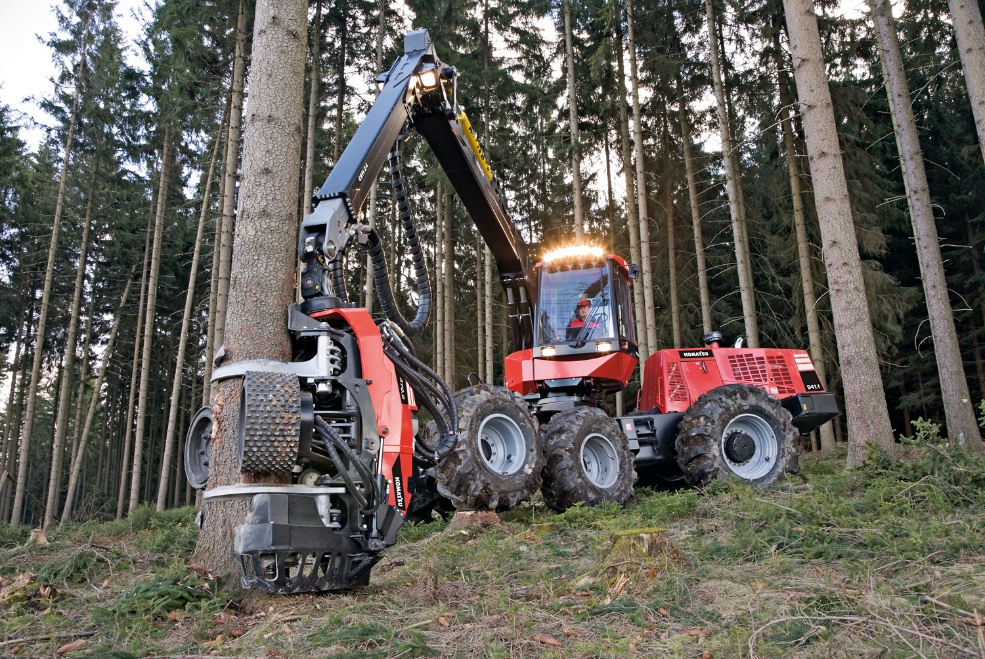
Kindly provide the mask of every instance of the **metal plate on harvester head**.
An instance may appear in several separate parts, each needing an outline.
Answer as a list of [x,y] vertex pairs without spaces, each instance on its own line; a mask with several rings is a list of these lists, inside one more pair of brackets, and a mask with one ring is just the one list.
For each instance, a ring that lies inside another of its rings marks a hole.
[[248,371],[244,375],[238,428],[240,471],[252,473],[286,473],[292,470],[297,460],[301,437],[301,392],[298,378],[295,374]]

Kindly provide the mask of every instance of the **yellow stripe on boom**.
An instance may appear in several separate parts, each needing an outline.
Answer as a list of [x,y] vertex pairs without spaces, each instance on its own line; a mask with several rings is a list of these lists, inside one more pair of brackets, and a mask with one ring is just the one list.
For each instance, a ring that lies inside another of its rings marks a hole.
[[467,116],[464,111],[459,113],[458,119],[463,128],[465,136],[486,176],[489,181],[493,182],[493,175],[491,169],[487,163],[474,131]]

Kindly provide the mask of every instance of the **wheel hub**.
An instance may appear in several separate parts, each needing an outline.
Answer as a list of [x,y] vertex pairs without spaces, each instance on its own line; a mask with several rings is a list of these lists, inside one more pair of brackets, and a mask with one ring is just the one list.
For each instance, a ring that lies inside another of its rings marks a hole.
[[585,439],[581,449],[581,462],[586,476],[593,485],[602,489],[607,489],[615,485],[619,477],[620,471],[619,456],[611,440],[607,437],[598,433],[593,433]]
[[755,440],[746,433],[740,430],[736,430],[726,437],[724,448],[726,457],[731,461],[737,463],[742,463],[748,461],[754,456],[756,447]]
[[772,470],[779,456],[779,442],[773,429],[763,417],[754,413],[744,413],[736,416],[728,423],[722,434],[720,449],[728,469],[741,479],[752,481],[764,477]]
[[492,414],[485,418],[479,428],[478,438],[480,453],[487,467],[494,472],[504,475],[510,475],[520,470],[525,462],[527,447],[522,431],[516,421],[503,414]]

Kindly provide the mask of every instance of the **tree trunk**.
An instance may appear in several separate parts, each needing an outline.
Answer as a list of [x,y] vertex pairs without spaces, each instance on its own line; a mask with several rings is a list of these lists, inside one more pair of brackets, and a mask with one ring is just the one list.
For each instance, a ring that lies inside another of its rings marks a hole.
[[966,84],[975,122],[980,147],[985,157],[985,29],[979,4],[973,0],[948,0],[960,58],[962,63]]
[[485,364],[486,381],[493,385],[495,377],[493,325],[493,258],[488,245],[484,245],[484,316],[486,320]]
[[82,419],[82,411],[85,404],[85,396],[87,389],[87,382],[89,362],[88,356],[91,344],[93,320],[93,310],[96,304],[96,298],[93,294],[90,298],[86,315],[86,327],[84,332],[79,368],[78,380],[79,384],[75,402],[75,415],[72,426],[71,450],[70,454],[73,462],[77,451]]
[[671,166],[671,161],[668,150],[667,171],[668,176],[665,176],[665,200],[667,232],[668,268],[668,287],[670,291],[670,301],[674,347],[681,347],[682,341],[681,320],[676,259],[675,218],[673,203],[673,190],[672,179],[669,174]]
[[[378,7],[379,17],[376,47],[376,73],[382,72],[383,62],[384,30],[384,23],[386,8],[386,0],[380,0]],[[366,273],[364,288],[366,302],[364,307],[372,314],[374,292],[372,259],[367,253],[365,269]],[[372,228],[376,226],[377,211],[378,175],[374,180],[370,190],[366,215],[368,225]],[[391,239],[391,244],[395,243],[397,239],[395,234]],[[396,274],[399,279],[399,269],[395,269]]]
[[[789,97],[788,80],[783,63],[778,61],[780,109],[780,120],[792,198],[793,215],[806,320],[808,329],[809,347],[812,361],[822,385],[827,388],[827,380],[820,323],[817,308],[817,300],[814,288],[811,247],[808,235],[797,163],[797,154],[793,135],[792,122],[787,108],[792,108],[792,102]],[[832,425],[829,421],[820,428],[821,452],[827,452],[834,448],[834,438]]]
[[[27,326],[29,322],[28,313],[30,306],[29,296],[25,295],[18,319],[15,334],[14,343],[15,349],[10,371],[9,395],[5,413],[3,440],[0,444],[0,473],[8,473],[12,461],[13,445],[12,441],[14,409],[18,387],[18,374],[22,367],[21,358],[22,339],[26,343]],[[0,510],[2,510],[2,501],[0,501]],[[34,293],[32,289],[30,293],[32,297]],[[5,484],[0,482],[0,488]],[[21,389],[24,384],[21,380]],[[0,522],[4,518],[0,516]]]
[[810,0],[784,0],[785,15],[789,31],[795,78],[800,103],[818,215],[826,219],[820,226],[845,398],[849,453],[848,464],[854,468],[863,462],[868,441],[890,452],[894,451],[894,440],[889,418],[862,275],[862,270],[839,142],[814,8]]
[[985,444],[982,440],[970,396],[954,323],[940,251],[939,242],[919,138],[910,100],[909,91],[890,3],[886,0],[868,0],[873,13],[880,44],[880,54],[885,74],[885,80],[903,173],[906,180],[907,198],[914,231],[915,243],[934,345],[948,434],[951,440],[979,452],[985,452]]
[[[617,235],[614,211],[615,206],[612,182],[611,166],[610,135],[608,130],[605,130],[603,137],[606,171],[606,176],[607,208],[606,212],[610,233],[610,247],[614,252],[617,241]],[[620,418],[623,414],[623,390],[618,390],[615,395],[616,416]]]
[[[294,233],[283,228],[296,226],[296,194],[300,177],[297,165],[301,154],[304,57],[307,14],[306,0],[257,0],[255,17],[248,126],[244,147],[240,210],[233,254],[229,292],[231,302],[227,316],[224,363],[263,358],[290,362],[292,350],[284,322],[285,309],[295,300],[296,243]],[[255,478],[238,472],[237,430],[242,381],[235,378],[217,382],[212,395],[214,422],[208,489]],[[195,559],[216,574],[237,570],[232,540],[234,526],[242,521],[248,507],[244,500],[213,502],[203,501],[203,521],[195,551]]]
[[151,209],[152,207],[151,219],[146,233],[144,255],[137,317],[134,332],[134,339],[133,356],[130,369],[131,375],[123,442],[123,451],[117,497],[116,519],[122,519],[125,499],[129,491],[130,466],[132,449],[133,423],[136,407],[136,396],[139,383],[138,378],[140,359],[141,339],[141,332],[144,320],[145,304],[145,298],[147,291],[147,279],[149,271],[153,222],[155,203],[152,197]]
[[170,475],[172,455],[176,439],[177,425],[178,400],[180,391],[195,293],[202,240],[206,218],[208,211],[212,185],[220,140],[217,133],[214,144],[204,188],[202,206],[198,223],[180,332],[171,397],[172,402],[166,428],[156,506],[158,512],[163,511],[166,505]]
[[[13,421],[6,469],[8,476],[19,469],[18,454],[18,447],[21,440],[21,431],[27,387],[25,381],[28,377],[28,364],[25,353],[22,359],[22,366],[20,376],[21,384],[19,388],[16,404],[13,413]],[[2,514],[0,512],[0,521],[10,521],[14,494],[8,486],[3,502]],[[25,352],[30,348],[32,338],[30,332],[30,320],[33,316],[33,293],[32,295],[32,310],[29,311],[27,333],[24,340]]]
[[444,207],[443,202],[443,187],[441,181],[436,186],[435,207],[436,211],[435,230],[435,278],[436,282],[435,301],[436,310],[434,331],[435,341],[435,359],[436,369],[443,379],[447,381],[448,375],[445,369],[445,318],[444,291],[444,219],[442,215]]
[[477,234],[476,239],[476,258],[475,262],[476,274],[476,311],[477,321],[476,370],[479,380],[485,382],[487,381],[484,370],[485,362],[484,358],[486,325],[484,298],[485,285],[481,277],[484,272],[483,253],[483,238]]
[[322,4],[321,0],[316,0],[315,5],[316,9],[311,48],[311,67],[309,79],[309,97],[305,155],[304,184],[300,216],[301,220],[311,212],[314,182],[315,138],[319,100],[320,72],[320,47],[322,39],[321,29],[322,25],[321,14]]
[[[52,462],[49,476],[47,500],[43,521],[43,527],[48,528],[53,524],[57,515],[61,489],[63,463],[69,416],[77,345],[81,303],[86,273],[89,236],[95,200],[95,185],[98,169],[98,165],[93,171],[89,182],[88,197],[85,215],[82,225],[82,235],[79,251],[79,258],[71,307],[69,311],[70,317],[63,362],[65,370],[62,375],[58,409],[55,424],[55,434],[52,441]],[[80,387],[84,387],[84,382],[79,382]]]
[[[641,255],[639,225],[636,204],[632,202],[635,198],[635,182],[633,170],[626,95],[624,66],[621,34],[615,34],[616,47],[615,51],[617,66],[617,82],[619,90],[616,101],[619,107],[620,121],[620,143],[626,189],[626,203],[631,260],[635,263],[641,265]],[[642,286],[637,283],[632,286],[637,339],[641,364],[649,352],[645,322],[645,301]],[[619,1],[615,0],[615,15],[621,15]],[[642,381],[642,367],[640,371]]]
[[455,372],[455,343],[454,328],[455,324],[454,301],[454,263],[452,246],[453,238],[453,230],[451,194],[447,189],[442,196],[444,207],[444,248],[443,252],[444,260],[444,313],[445,327],[444,331],[445,339],[445,370],[447,374],[447,381],[454,390]]
[[679,108],[679,118],[680,122],[692,225],[696,259],[696,265],[702,322],[702,333],[706,334],[712,331],[711,305],[707,274],[707,268],[704,250],[704,243],[695,171],[691,146],[690,133],[687,116],[687,107],[680,78],[677,81]]
[[93,388],[93,393],[86,416],[84,426],[80,435],[79,448],[71,466],[66,500],[59,523],[63,524],[71,519],[76,492],[89,434],[99,403],[99,395],[111,357],[121,321],[128,299],[132,283],[132,272],[131,277],[127,282],[122,295],[119,309],[116,314]]
[[[14,465],[14,456],[16,452],[18,435],[15,421],[19,415],[19,410],[23,399],[24,385],[23,371],[25,366],[21,357],[22,344],[27,349],[30,337],[29,327],[33,314],[33,301],[37,291],[32,286],[25,296],[18,321],[15,339],[15,353],[11,368],[8,403],[5,409],[5,417],[3,441],[0,455],[0,490],[0,523],[7,521],[8,504],[13,500],[10,484],[13,480],[11,475]],[[18,374],[22,375],[18,381]]]
[[[481,319],[480,332],[482,338],[478,360],[481,364],[480,379],[494,385],[493,343],[492,270],[492,254],[486,242],[480,237],[481,262],[483,269],[481,276],[481,294],[482,303],[479,311]],[[484,30],[483,57],[483,92],[485,141],[489,146],[489,137],[492,120],[489,84],[490,58],[491,53],[489,0],[484,0],[483,7]],[[476,280],[480,280],[478,272]]]
[[754,292],[751,287],[750,263],[744,235],[739,187],[741,184],[732,154],[733,149],[720,62],[713,0],[705,0],[708,25],[711,63],[719,122],[726,181],[732,225],[741,302],[747,342],[750,347],[758,347],[758,328]]
[[[164,224],[171,170],[175,153],[171,126],[166,126],[161,154],[161,169],[157,199],[147,292],[147,303],[143,330],[141,366],[133,456],[128,510],[132,511],[139,505],[142,468],[142,460],[145,429],[150,408],[149,391],[152,347],[154,331],[156,324],[155,314]],[[151,473],[148,469],[148,479]]]
[[333,153],[333,163],[337,163],[342,152],[344,117],[346,92],[345,69],[348,45],[348,22],[345,17],[348,13],[348,4],[346,0],[339,0],[339,4],[343,18],[340,22],[338,43],[339,51],[336,72],[336,76],[338,88],[336,104],[335,135]]
[[[72,110],[65,142],[64,153],[49,246],[48,257],[36,333],[35,349],[30,382],[28,389],[25,416],[25,425],[21,434],[18,470],[11,521],[11,526],[15,527],[20,525],[24,507],[29,450],[33,429],[37,395],[41,372],[44,339],[56,256],[68,176],[70,156],[72,148],[82,86],[81,80],[77,80]],[[80,67],[80,71],[85,65],[84,55]]]
[[[219,191],[220,207],[219,217],[214,220],[212,251],[212,260],[210,274],[210,281],[206,327],[206,343],[203,355],[204,366],[203,371],[203,390],[201,398],[201,407],[209,404],[211,389],[211,376],[213,369],[213,359],[215,348],[216,318],[218,301],[218,275],[220,267],[222,234],[221,202],[225,197],[225,189],[226,177],[221,175]],[[220,132],[228,136],[228,129],[231,106],[232,90],[231,87]]]
[[[731,142],[734,147],[730,153],[732,164],[732,170],[735,174],[736,187],[739,216],[738,224],[740,231],[743,248],[747,258],[748,267],[741,274],[745,276],[745,283],[755,299],[755,289],[753,277],[754,264],[748,233],[748,225],[745,201],[743,178],[740,157],[739,141],[737,134],[738,117],[735,111],[732,96],[725,94],[725,103],[728,120],[727,125]],[[729,80],[729,62],[725,45],[725,40],[721,30],[715,30],[719,45],[717,53],[720,57],[722,82]],[[751,347],[758,347],[758,318],[757,327],[756,345]]]
[[[643,285],[644,315],[647,341],[645,351],[641,351],[640,356],[642,362],[657,349],[656,316],[653,291],[652,264],[649,232],[648,199],[646,179],[641,112],[639,96],[639,81],[635,37],[635,26],[632,0],[626,0],[629,49],[629,59],[636,167],[636,189],[640,238],[640,262],[641,272],[636,286]],[[627,194],[627,203],[631,203],[630,199]]]
[[569,0],[562,0],[565,29],[565,43],[567,78],[567,89],[571,146],[572,181],[573,199],[573,219],[576,242],[581,242],[583,238],[584,226],[584,218],[582,192],[581,165],[578,122],[577,99],[575,81],[571,8]]
[[[231,105],[224,163],[224,176],[222,210],[221,239],[214,340],[215,351],[221,351],[224,343],[225,325],[229,293],[233,243],[233,234],[236,197],[236,178],[241,132],[245,63],[246,20],[243,2],[240,2],[237,23],[232,88]],[[292,221],[291,227],[297,223]],[[295,162],[292,167],[298,167]]]

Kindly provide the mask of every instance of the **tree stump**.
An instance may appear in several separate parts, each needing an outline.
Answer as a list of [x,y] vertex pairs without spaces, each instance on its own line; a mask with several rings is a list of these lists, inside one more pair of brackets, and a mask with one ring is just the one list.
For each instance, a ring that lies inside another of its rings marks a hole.
[[658,573],[666,573],[674,568],[680,556],[663,528],[640,528],[613,533],[610,539],[611,547],[599,577],[611,582],[606,600],[610,601],[617,598],[629,586],[656,578]]

